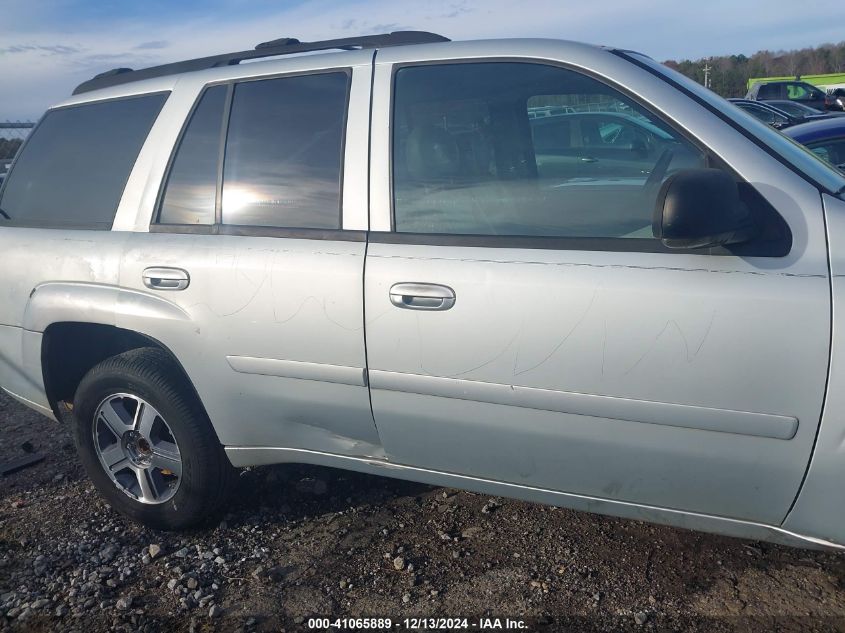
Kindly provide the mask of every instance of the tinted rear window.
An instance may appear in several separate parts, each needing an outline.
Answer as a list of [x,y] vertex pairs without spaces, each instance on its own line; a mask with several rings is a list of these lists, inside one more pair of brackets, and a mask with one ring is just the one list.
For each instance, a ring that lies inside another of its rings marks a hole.
[[763,99],[771,99],[779,97],[781,92],[780,85],[776,84],[765,84],[760,87],[758,93],[758,98]]
[[47,113],[26,143],[6,180],[0,201],[0,223],[30,226],[80,228],[110,228],[129,175],[145,140],[166,99],[167,94],[154,94],[57,109]]
[[185,132],[171,169],[160,211],[159,222],[171,224],[213,224],[215,219],[215,208],[220,137],[227,87],[221,84],[207,90],[198,105]]
[[340,229],[340,194],[343,139],[349,79],[345,72],[332,72],[241,83],[235,86],[226,145],[222,189],[222,224],[276,227]]

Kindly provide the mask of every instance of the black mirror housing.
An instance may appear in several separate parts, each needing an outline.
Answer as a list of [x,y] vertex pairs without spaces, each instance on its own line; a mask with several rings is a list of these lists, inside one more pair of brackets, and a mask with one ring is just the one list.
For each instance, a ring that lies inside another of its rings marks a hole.
[[657,197],[652,226],[654,236],[662,241],[665,246],[675,249],[688,249],[721,246],[747,242],[755,236],[758,231],[750,209],[741,201],[738,186],[732,176],[723,170],[707,168],[679,170],[664,182]]

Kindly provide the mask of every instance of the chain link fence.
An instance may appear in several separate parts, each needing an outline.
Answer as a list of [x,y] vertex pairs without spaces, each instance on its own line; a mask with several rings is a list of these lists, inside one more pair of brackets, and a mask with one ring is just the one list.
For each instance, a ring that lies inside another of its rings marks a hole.
[[27,121],[18,121],[14,122],[8,121],[0,121],[0,184],[12,160],[23,142],[34,126],[34,123]]

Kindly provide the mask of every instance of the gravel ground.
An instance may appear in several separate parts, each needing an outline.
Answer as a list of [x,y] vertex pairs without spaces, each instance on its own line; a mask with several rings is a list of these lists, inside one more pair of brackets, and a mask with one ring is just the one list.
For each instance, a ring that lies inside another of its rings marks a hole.
[[158,533],[129,522],[103,503],[83,475],[65,427],[27,410],[0,393],[0,462],[24,454],[23,446],[46,455],[45,461],[0,479],[0,631],[308,631],[308,617],[382,616],[398,621],[405,617],[521,617],[530,631],[845,631],[845,556],[742,541],[323,468],[284,465],[245,471],[230,512],[214,529],[178,534]]

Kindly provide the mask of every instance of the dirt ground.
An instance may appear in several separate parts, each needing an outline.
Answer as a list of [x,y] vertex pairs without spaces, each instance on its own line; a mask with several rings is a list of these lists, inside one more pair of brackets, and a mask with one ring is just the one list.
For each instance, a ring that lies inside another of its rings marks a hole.
[[845,556],[714,536],[324,468],[283,466],[244,471],[230,512],[216,528],[181,534],[160,534],[129,522],[102,503],[78,465],[67,429],[0,395],[0,462],[25,454],[25,449],[46,455],[42,462],[0,479],[0,631],[145,631],[322,631],[310,618],[378,617],[392,619],[392,630],[447,630],[440,621],[404,622],[405,618],[468,618],[453,630],[484,630],[478,626],[508,617],[530,631],[845,631]]

